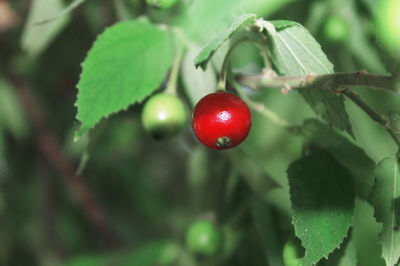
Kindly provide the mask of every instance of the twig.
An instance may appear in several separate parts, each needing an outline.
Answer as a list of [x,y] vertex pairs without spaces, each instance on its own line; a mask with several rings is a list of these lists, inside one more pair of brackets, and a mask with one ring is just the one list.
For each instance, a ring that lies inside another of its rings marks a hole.
[[62,174],[66,183],[80,203],[88,219],[98,231],[108,247],[116,247],[116,242],[114,236],[108,231],[103,213],[88,188],[79,175],[76,176],[72,162],[63,154],[61,146],[57,139],[47,127],[44,116],[32,93],[26,83],[20,80],[16,81],[19,96],[28,116],[33,125],[36,132],[38,147],[50,165],[56,170]]
[[268,76],[260,74],[258,75],[241,75],[236,78],[238,82],[245,86],[255,90],[258,90],[263,88],[280,89],[286,87],[293,89],[307,88],[311,87],[315,88],[336,90],[341,87],[354,86],[362,86],[384,90],[393,92],[400,96],[400,80],[389,76],[386,76],[366,73],[363,71],[353,73],[339,73],[319,75],[288,76]]
[[378,123],[383,126],[383,127],[389,134],[395,142],[399,148],[400,150],[400,140],[399,138],[393,130],[390,125],[390,123],[384,116],[380,114],[371,107],[360,98],[359,95],[348,89],[345,89],[342,93],[358,106],[374,121]]

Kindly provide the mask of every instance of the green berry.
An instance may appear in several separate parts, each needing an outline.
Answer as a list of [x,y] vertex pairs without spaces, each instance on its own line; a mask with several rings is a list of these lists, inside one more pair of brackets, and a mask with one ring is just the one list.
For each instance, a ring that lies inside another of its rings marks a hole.
[[142,122],[143,126],[148,133],[155,139],[165,139],[170,138],[175,136],[182,131],[185,124],[187,120],[187,112],[185,107],[182,101],[177,97],[173,95],[165,93],[161,93],[154,96],[149,99],[144,106],[142,112]]
[[285,245],[283,249],[283,257],[284,265],[287,266],[296,266],[300,265],[300,258],[304,255],[304,251],[301,246],[298,240],[296,239],[290,239]]
[[190,227],[186,235],[186,242],[188,249],[192,252],[197,255],[210,256],[214,255],[220,247],[221,243],[221,236],[220,232],[213,222],[207,221],[200,221],[190,226]]
[[342,42],[348,39],[350,34],[350,30],[348,22],[343,18],[341,16],[333,15],[328,18],[325,23],[324,28],[324,34],[327,39],[333,42]]
[[180,247],[175,243],[167,243],[159,256],[157,265],[164,266],[173,265],[173,264],[177,259],[179,256],[180,251]]
[[162,9],[166,9],[171,7],[177,3],[177,0],[146,0],[147,4],[153,7]]

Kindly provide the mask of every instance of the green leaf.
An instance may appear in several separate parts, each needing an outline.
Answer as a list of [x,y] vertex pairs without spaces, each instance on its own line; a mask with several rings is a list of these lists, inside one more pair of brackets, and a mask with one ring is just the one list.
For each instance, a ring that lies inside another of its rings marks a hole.
[[151,266],[155,265],[158,261],[159,258],[167,246],[165,241],[155,241],[157,242],[152,242],[145,245],[144,245],[138,249],[137,249],[130,255],[126,258],[124,258],[123,262],[118,264],[120,266]]
[[214,92],[217,85],[217,81],[215,72],[212,68],[208,68],[204,71],[200,69],[196,69],[193,65],[194,58],[196,57],[199,47],[193,44],[189,44],[188,50],[183,60],[181,69],[182,79],[185,91],[192,106],[195,106],[198,101],[203,97],[208,94]]
[[[269,46],[272,62],[280,74],[290,76],[303,75],[307,75],[311,73],[320,74],[326,74],[334,72],[332,63],[327,58],[321,49],[320,45],[304,27],[297,23],[289,21],[270,21],[275,26],[276,24],[276,32],[272,31],[268,32],[269,38]],[[331,125],[346,131],[354,137],[348,115],[345,108],[343,95],[337,96],[330,90],[326,90],[323,88],[307,88],[299,90],[302,95],[314,111],[323,118]]]
[[331,154],[325,151],[320,151],[309,156],[298,160],[291,164],[288,169],[288,174],[293,212],[292,221],[295,228],[296,236],[300,238],[303,246],[306,250],[305,255],[301,260],[301,265],[312,265],[318,262],[323,257],[327,258],[330,253],[341,244],[346,235],[348,230],[352,224],[352,220],[354,207],[354,197],[353,184],[351,178],[351,174],[340,164],[336,160]]
[[374,210],[373,205],[369,203],[356,198],[353,225],[352,236],[356,245],[358,265],[364,265],[385,266],[386,264],[384,260],[380,258],[381,254],[381,248],[378,242],[378,237],[379,233],[382,229],[382,225],[377,222],[374,216]]
[[110,259],[110,257],[102,255],[88,255],[84,256],[74,257],[66,263],[65,262],[64,266],[110,266],[112,261],[112,259]]
[[269,21],[274,25],[276,31],[284,30],[282,29],[289,27],[296,25],[301,26],[300,24],[294,21],[284,20],[277,20],[273,21]]
[[152,266],[159,262],[159,260],[164,261],[170,261],[170,257],[169,259],[168,256],[175,256],[177,255],[175,250],[171,250],[171,243],[169,246],[167,241],[160,240],[148,243],[138,248],[131,251],[125,252],[118,251],[113,253],[88,255],[75,257],[65,263],[64,266]]
[[47,48],[47,47],[63,29],[67,24],[69,20],[69,16],[65,16],[57,18],[50,22],[42,25],[32,25],[33,22],[52,16],[62,11],[64,7],[62,0],[54,0],[50,1],[46,0],[31,0],[31,5],[25,27],[23,33],[22,32],[21,45],[22,49],[28,53],[28,55],[33,57],[37,56]]
[[342,266],[357,265],[357,249],[353,235],[353,230],[349,235],[343,242],[341,246],[332,253],[329,255],[328,260],[325,260],[321,261],[320,266]]
[[205,45],[201,50],[197,56],[194,61],[196,68],[200,66],[204,70],[205,70],[208,62],[212,56],[222,44],[238,31],[241,27],[250,25],[255,23],[256,19],[256,14],[244,14],[237,19],[227,30]]
[[351,173],[355,187],[356,195],[362,199],[367,200],[373,186],[373,174],[375,167],[375,162],[367,156],[363,150],[335,131],[331,128],[317,120],[313,119],[306,120],[300,130],[300,133],[309,141],[324,149],[328,150],[335,157],[337,161]]
[[76,105],[78,109],[77,119],[81,121],[82,125],[76,136],[78,137],[98,123],[101,118],[126,109],[132,104],[141,101],[159,87],[166,75],[168,70],[172,63],[173,52],[168,33],[146,22],[136,21],[128,21],[115,24],[99,36],[84,62],[80,81],[78,85],[79,92]]
[[23,112],[23,108],[20,103],[18,96],[14,88],[9,83],[2,79],[0,79],[0,127],[5,130],[8,130],[16,139],[20,139],[27,135],[28,131],[28,126],[26,118]]
[[67,7],[57,14],[47,18],[43,19],[39,21],[34,22],[32,25],[37,25],[50,22],[51,21],[67,14],[76,8],[86,0],[74,0],[74,1],[70,3]]
[[345,248],[343,256],[340,259],[337,265],[338,266],[344,266],[353,265],[357,265],[357,251],[355,243],[356,242],[352,239],[350,239],[347,244]]
[[400,170],[399,163],[396,159],[390,158],[386,158],[379,163],[376,169],[375,174],[376,179],[373,191],[372,190],[371,201],[375,208],[375,216],[378,222],[383,224],[382,232],[380,234],[379,239],[382,246],[382,255],[386,262],[386,265],[392,266],[393,265],[397,265],[400,255],[400,209],[399,203],[400,195]]

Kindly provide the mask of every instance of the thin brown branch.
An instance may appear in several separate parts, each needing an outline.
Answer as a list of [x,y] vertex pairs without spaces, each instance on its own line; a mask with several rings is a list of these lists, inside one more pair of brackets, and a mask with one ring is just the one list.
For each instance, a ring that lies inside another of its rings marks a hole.
[[391,127],[390,124],[389,120],[382,115],[380,114],[371,107],[361,99],[361,97],[352,91],[347,89],[345,89],[342,93],[347,97],[359,107],[374,121],[380,124],[389,134],[395,142],[399,148],[400,151],[400,140],[399,138]]
[[400,80],[390,76],[379,75],[367,73],[364,71],[353,73],[339,73],[319,75],[312,74],[300,76],[280,76],[268,74],[268,75],[263,74],[255,75],[241,75],[237,77],[237,81],[243,85],[252,89],[257,90],[265,88],[277,89],[286,88],[297,89],[314,87],[312,88],[328,89],[335,90],[342,87],[362,86],[384,90],[393,92],[400,96]]
[[79,202],[83,209],[88,219],[97,230],[108,247],[116,247],[116,242],[115,237],[109,232],[105,223],[105,218],[103,213],[89,189],[80,176],[76,174],[72,162],[63,154],[61,146],[59,142],[53,134],[48,128],[46,124],[44,115],[39,105],[36,101],[28,85],[23,81],[17,79],[16,83],[21,101],[26,110],[26,112],[35,129],[37,145],[39,149],[51,167],[52,167],[62,175],[67,185]]

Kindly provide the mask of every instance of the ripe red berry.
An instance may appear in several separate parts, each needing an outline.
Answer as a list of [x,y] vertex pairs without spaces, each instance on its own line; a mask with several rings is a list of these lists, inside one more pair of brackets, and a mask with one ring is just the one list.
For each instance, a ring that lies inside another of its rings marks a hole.
[[217,92],[205,96],[198,102],[194,109],[192,126],[195,134],[199,141],[210,148],[220,150],[232,148],[240,144],[247,136],[250,130],[252,122],[250,111],[246,103],[238,97],[232,94],[225,92]]

